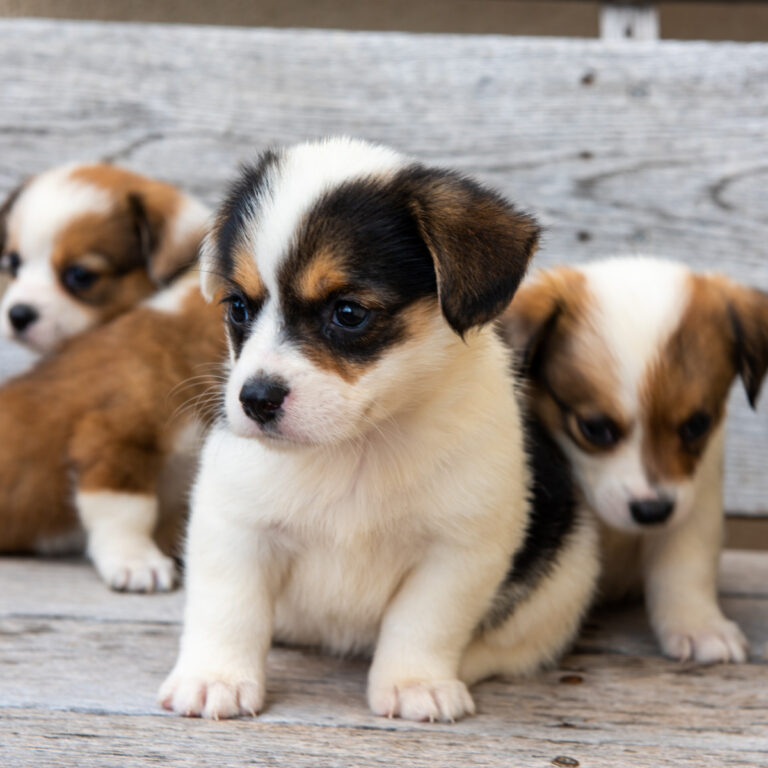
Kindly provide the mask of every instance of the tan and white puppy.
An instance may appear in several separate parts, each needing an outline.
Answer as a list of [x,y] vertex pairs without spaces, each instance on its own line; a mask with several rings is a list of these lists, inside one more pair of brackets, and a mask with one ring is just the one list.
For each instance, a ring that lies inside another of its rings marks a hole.
[[746,660],[747,644],[738,626],[723,615],[717,603],[716,580],[723,529],[723,441],[727,399],[733,379],[740,375],[753,408],[768,364],[768,294],[736,284],[722,275],[693,273],[682,264],[647,258],[617,258],[573,268],[565,267],[543,272],[522,286],[503,321],[503,332],[512,346],[523,351],[532,408],[570,459],[586,502],[603,524],[603,598],[614,599],[642,587],[653,628],[666,655],[708,663]]
[[113,321],[71,338],[25,373],[0,385],[0,552],[60,552],[81,549],[85,537],[88,552],[104,581],[115,590],[148,591],[172,589],[176,578],[174,561],[160,550],[159,540],[170,553],[178,550],[178,536],[186,509],[186,495],[195,471],[207,411],[218,399],[218,374],[225,351],[220,309],[202,300],[197,270],[177,279],[173,285]]
[[0,303],[0,332],[40,352],[49,352],[64,339],[106,321],[131,308],[193,263],[207,223],[208,209],[173,186],[106,164],[71,164],[38,174],[16,190],[0,209],[0,270],[11,276],[11,283]]
[[[597,571],[595,531],[576,515],[559,451],[533,426],[527,439],[537,445],[529,468],[508,354],[488,323],[508,305],[539,237],[537,224],[493,192],[454,173],[428,168],[384,147],[346,139],[333,139],[266,153],[233,185],[203,250],[204,292],[227,302],[231,365],[224,397],[224,416],[207,437],[193,499],[186,557],[187,603],[179,660],[159,693],[162,705],[181,714],[216,718],[258,713],[265,699],[265,660],[272,638],[342,653],[373,652],[367,699],[375,714],[421,720],[455,720],[474,711],[466,684],[495,673],[524,674],[558,657],[573,636],[591,595]],[[541,475],[559,473],[551,495]]]

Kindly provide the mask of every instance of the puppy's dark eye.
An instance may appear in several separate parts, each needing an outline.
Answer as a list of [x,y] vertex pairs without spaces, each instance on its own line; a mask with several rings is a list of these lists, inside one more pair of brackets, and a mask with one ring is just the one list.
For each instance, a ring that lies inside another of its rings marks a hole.
[[93,271],[79,265],[70,265],[62,273],[62,281],[65,287],[72,292],[76,293],[85,290],[93,285],[99,277],[99,274]]
[[0,258],[0,270],[8,272],[11,276],[15,278],[21,265],[21,258],[17,252],[9,252]]
[[711,425],[711,418],[705,411],[696,411],[678,427],[678,433],[683,442],[689,444],[693,443],[702,438],[708,431]]
[[334,308],[332,318],[334,324],[342,328],[350,330],[359,330],[364,327],[370,315],[370,311],[361,305],[355,302],[346,300],[342,300],[337,302]]
[[249,310],[245,301],[240,296],[233,296],[228,299],[229,307],[228,313],[230,322],[236,326],[242,326],[248,323],[250,316]]
[[604,448],[608,448],[614,446],[619,440],[621,436],[621,431],[619,427],[613,420],[606,416],[600,416],[588,418],[577,417],[576,421],[579,431],[586,441],[597,447]]

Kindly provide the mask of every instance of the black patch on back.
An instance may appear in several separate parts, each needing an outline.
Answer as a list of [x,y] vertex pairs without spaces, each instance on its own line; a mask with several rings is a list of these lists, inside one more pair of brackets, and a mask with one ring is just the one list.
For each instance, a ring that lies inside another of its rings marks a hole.
[[548,576],[557,564],[559,554],[567,544],[567,540],[578,524],[577,517],[579,498],[570,463],[541,422],[523,404],[525,443],[531,478],[529,519],[524,542],[513,557],[510,569],[498,589],[491,608],[483,619],[482,629],[492,629],[502,624],[518,604],[527,598],[542,580]]
[[234,264],[233,259],[233,251],[251,213],[259,207],[260,199],[269,193],[268,174],[269,170],[280,161],[280,156],[274,151],[268,150],[263,152],[254,164],[243,166],[240,175],[230,186],[219,209],[215,232],[219,268],[222,276],[228,277],[232,272]]
[[[386,349],[404,337],[405,325],[398,313],[417,300],[438,294],[432,258],[410,211],[406,189],[372,178],[344,183],[321,197],[306,216],[293,248],[278,274],[287,335],[301,345],[324,344],[351,362],[372,362]],[[313,303],[297,293],[296,284],[302,272],[319,252],[328,251],[348,277],[348,285],[327,297]],[[374,307],[369,325],[363,334],[353,335],[335,332],[328,324],[336,301],[340,298],[354,298],[361,291],[374,294],[380,306]]]

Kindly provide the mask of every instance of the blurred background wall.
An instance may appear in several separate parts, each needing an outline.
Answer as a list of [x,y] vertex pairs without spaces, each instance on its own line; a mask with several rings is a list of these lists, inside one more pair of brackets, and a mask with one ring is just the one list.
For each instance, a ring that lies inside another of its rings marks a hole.
[[[374,2],[367,0],[0,0],[0,16],[29,17],[286,27],[324,27],[328,28],[436,32],[491,33],[528,35],[597,36],[600,2],[586,0],[378,0]],[[668,2],[662,0],[656,3],[659,9],[661,36],[666,38],[753,41],[768,40],[768,4],[762,0],[719,2],[705,0]]]

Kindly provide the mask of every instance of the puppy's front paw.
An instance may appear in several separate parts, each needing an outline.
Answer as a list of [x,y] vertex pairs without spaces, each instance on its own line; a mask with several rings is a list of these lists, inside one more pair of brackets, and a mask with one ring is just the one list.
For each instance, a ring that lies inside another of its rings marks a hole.
[[245,676],[236,678],[212,675],[188,676],[172,674],[163,684],[158,695],[158,701],[163,708],[186,717],[202,717],[216,720],[241,716],[255,717],[262,708],[264,700],[264,685],[262,681]]
[[474,702],[465,684],[458,680],[411,680],[389,685],[370,686],[368,693],[369,705],[375,714],[388,717],[398,716],[405,719],[419,721],[440,721],[453,722],[475,712]]
[[660,635],[661,644],[665,654],[681,661],[693,660],[703,664],[711,664],[721,662],[732,662],[743,663],[747,661],[748,643],[737,624],[722,617],[706,624],[677,627]]
[[171,591],[177,583],[177,571],[174,561],[160,552],[150,541],[146,547],[100,554],[94,558],[97,569],[105,582],[110,588],[117,591],[150,593],[157,591]]

